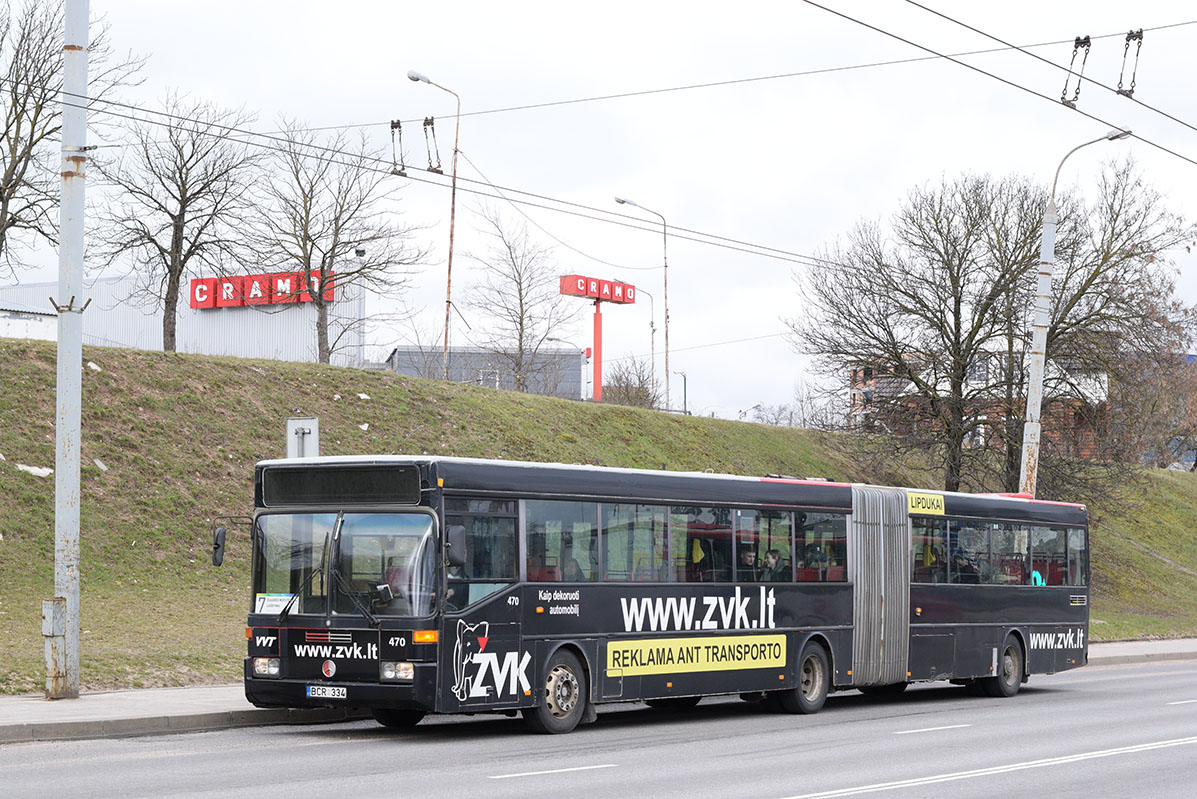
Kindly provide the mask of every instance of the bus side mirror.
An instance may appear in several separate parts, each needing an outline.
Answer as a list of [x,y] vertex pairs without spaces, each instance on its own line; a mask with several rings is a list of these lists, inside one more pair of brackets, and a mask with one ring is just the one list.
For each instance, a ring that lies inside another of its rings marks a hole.
[[226,528],[222,527],[217,527],[213,534],[212,561],[213,565],[218,567],[222,564],[224,555],[226,534]]
[[464,527],[460,525],[453,525],[447,528],[447,539],[446,558],[449,566],[461,568],[465,567],[466,543],[466,532]]

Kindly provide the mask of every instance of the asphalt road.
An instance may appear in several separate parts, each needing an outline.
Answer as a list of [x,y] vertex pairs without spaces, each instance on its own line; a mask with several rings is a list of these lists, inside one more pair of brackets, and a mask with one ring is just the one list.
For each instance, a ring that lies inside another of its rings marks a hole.
[[794,797],[883,795],[891,797],[1191,797],[1197,794],[1197,662],[1096,667],[1035,679],[1013,700],[983,698],[949,686],[916,687],[897,699],[876,700],[851,691],[832,696],[821,714],[809,717],[777,715],[735,699],[715,699],[683,713],[625,704],[601,708],[598,722],[561,737],[527,734],[520,720],[492,716],[432,718],[411,731],[396,733],[367,722],[301,727],[264,727],[170,736],[0,746],[0,797],[290,797],[516,797],[564,795],[572,799],[647,796],[678,797]]

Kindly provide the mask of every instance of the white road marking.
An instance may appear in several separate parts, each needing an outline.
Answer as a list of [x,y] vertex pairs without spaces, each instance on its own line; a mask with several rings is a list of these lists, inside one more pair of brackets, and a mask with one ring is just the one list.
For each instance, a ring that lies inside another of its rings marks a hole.
[[1192,699],[1190,700],[1186,700],[1171,702],[1168,703],[1168,705],[1181,705],[1186,704],[1197,703],[1197,699]]
[[936,727],[902,731],[892,733],[898,735],[912,734],[926,732],[963,728],[973,726],[970,724],[959,724],[955,725],[941,726]]
[[616,764],[605,764],[599,765],[568,768],[540,771],[490,776],[489,779],[502,779],[533,776],[590,770],[616,767]]
[[785,799],[822,799],[851,796],[989,776],[1028,769],[1066,764],[1118,755],[1136,753],[1178,746],[1197,744],[1197,736],[1090,752],[1061,757],[1015,763],[1009,765],[951,773],[906,780],[792,796]]

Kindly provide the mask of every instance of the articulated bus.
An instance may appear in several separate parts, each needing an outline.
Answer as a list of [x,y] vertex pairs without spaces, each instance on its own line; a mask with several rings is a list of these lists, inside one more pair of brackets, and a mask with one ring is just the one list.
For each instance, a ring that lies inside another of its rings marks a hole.
[[[1088,533],[1085,507],[1012,496],[978,495],[805,480],[432,457],[377,456],[273,460],[256,465],[251,604],[244,691],[256,707],[367,707],[378,722],[391,728],[415,725],[429,713],[519,712],[536,732],[562,733],[596,718],[596,704],[642,700],[653,706],[689,706],[710,695],[737,695],[787,713],[817,713],[830,692],[898,693],[910,683],[942,680],[971,685],[992,696],[1013,696],[1031,674],[1048,674],[1086,664],[1088,647]],[[214,536],[214,563],[223,557],[224,529]]]

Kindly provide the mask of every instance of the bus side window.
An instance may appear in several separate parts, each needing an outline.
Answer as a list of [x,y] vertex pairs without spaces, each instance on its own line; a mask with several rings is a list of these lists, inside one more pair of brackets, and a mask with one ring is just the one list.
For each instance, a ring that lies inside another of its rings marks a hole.
[[1031,544],[1032,578],[1036,573],[1040,576],[1032,584],[1045,585],[1064,585],[1067,581],[1067,557],[1066,532],[1063,528],[1037,527],[1032,528]]
[[603,560],[606,580],[619,582],[628,581],[646,582],[668,580],[668,572],[665,557],[665,536],[667,512],[666,507],[621,503],[602,505],[603,528],[602,533]]
[[1073,528],[1068,530],[1067,538],[1068,554],[1068,585],[1086,585],[1086,570],[1084,561],[1085,551],[1085,530]]
[[587,582],[597,580],[601,571],[599,551],[598,506],[593,502],[526,500],[524,504],[527,548],[527,577],[529,581],[552,582]]
[[948,564],[950,582],[960,584],[983,584],[991,582],[990,538],[988,525],[977,522],[952,519],[949,523]]
[[912,517],[912,583],[942,583],[947,581],[947,562],[944,554],[947,548],[946,527],[943,519],[920,516]]
[[465,564],[456,576],[468,580],[496,580],[511,581],[516,578],[516,557],[515,504],[508,501],[445,498],[446,513],[444,523],[446,529],[457,527],[464,529]]
[[731,512],[730,508],[671,506],[673,555],[677,580],[688,582],[730,582],[733,578],[733,549]]
[[1029,565],[1029,527],[1007,523],[994,523],[992,527],[993,582],[997,584],[1014,585],[1029,584],[1031,577]]

